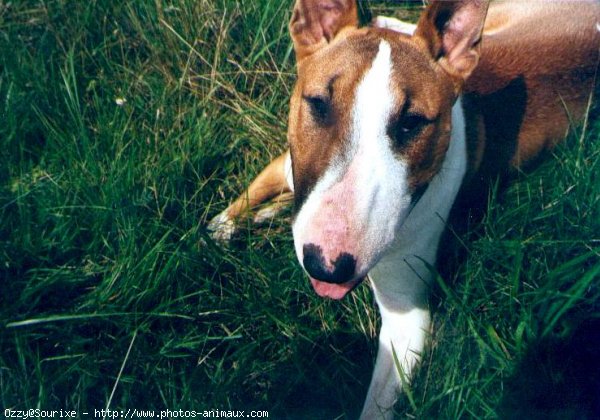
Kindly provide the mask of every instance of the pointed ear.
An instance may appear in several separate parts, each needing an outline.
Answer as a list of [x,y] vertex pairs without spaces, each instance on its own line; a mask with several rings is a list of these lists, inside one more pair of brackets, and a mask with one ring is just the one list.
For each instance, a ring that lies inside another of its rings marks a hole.
[[439,0],[433,3],[425,10],[418,23],[415,34],[425,45],[434,59],[436,59],[445,70],[460,81],[464,81],[474,71],[479,59],[479,46],[489,3],[489,0],[461,0],[443,1]]
[[297,0],[295,5],[289,27],[294,44],[297,62],[328,44],[345,27],[358,27],[358,16],[355,0]]

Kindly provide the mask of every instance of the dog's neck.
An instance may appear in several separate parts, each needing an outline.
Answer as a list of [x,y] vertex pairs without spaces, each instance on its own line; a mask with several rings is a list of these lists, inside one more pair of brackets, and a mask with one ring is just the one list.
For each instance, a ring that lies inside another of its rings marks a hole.
[[423,195],[416,204],[413,210],[401,229],[410,229],[397,236],[404,239],[417,232],[421,232],[430,224],[431,216],[445,220],[461,185],[467,169],[467,152],[465,122],[465,116],[460,96],[452,107],[452,126],[450,143],[440,171],[433,177]]
[[[415,288],[423,288],[423,296],[426,292],[426,286],[432,277],[429,268],[423,261],[432,266],[434,265],[439,239],[445,228],[449,213],[460,188],[467,169],[467,161],[465,117],[460,97],[452,107],[452,127],[450,144],[441,169],[435,176],[402,225],[396,235],[396,239],[390,250],[369,273],[379,302],[389,302],[386,306],[408,309],[401,296],[414,296]],[[397,282],[398,277],[403,279],[402,283]]]

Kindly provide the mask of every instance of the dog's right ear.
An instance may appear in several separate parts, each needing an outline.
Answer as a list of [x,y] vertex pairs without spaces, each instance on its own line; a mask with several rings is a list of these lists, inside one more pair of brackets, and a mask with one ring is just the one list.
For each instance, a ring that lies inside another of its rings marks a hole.
[[293,40],[296,57],[298,62],[330,43],[341,30],[347,27],[358,27],[358,14],[355,0],[296,0],[289,28]]
[[434,59],[450,74],[459,82],[466,80],[478,63],[480,51],[480,43],[485,20],[490,0],[438,0],[431,3],[420,18],[415,31],[415,38],[420,39]]

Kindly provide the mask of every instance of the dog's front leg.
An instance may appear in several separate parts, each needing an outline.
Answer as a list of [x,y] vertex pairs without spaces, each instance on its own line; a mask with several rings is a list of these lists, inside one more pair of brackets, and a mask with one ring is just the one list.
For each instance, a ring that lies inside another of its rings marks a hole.
[[414,308],[406,312],[390,312],[383,316],[384,309],[380,306],[382,310],[382,325],[379,340],[379,346],[375,368],[363,410],[360,419],[393,419],[393,407],[399,392],[404,385],[408,385],[413,370],[420,358],[426,338],[426,332],[429,328],[430,318],[428,309]]
[[287,193],[293,192],[293,184],[290,154],[288,150],[270,163],[252,182],[247,190],[241,195],[228,207],[210,221],[207,228],[214,239],[220,242],[228,242],[235,232],[237,219],[247,211],[268,200],[277,197],[278,201],[272,206],[257,213],[254,222],[261,223],[266,219],[275,215],[285,207],[286,202],[285,197]]
[[[370,273],[372,284],[380,311],[382,324],[379,339],[379,347],[375,367],[362,414],[360,419],[393,419],[393,408],[398,394],[403,386],[407,386],[413,371],[419,360],[425,344],[430,325],[430,315],[427,303],[428,286],[421,276],[416,273],[405,259],[395,260],[396,256],[392,256],[391,261],[382,261]],[[425,270],[418,270],[427,277]],[[420,260],[413,263],[422,265]]]
[[375,368],[363,410],[360,419],[393,419],[393,408],[398,394],[404,385],[408,385],[413,370],[420,358],[424,345],[430,321],[429,310],[421,308],[414,308],[405,312],[387,312],[380,304],[380,309],[382,313],[382,325],[379,340],[379,346]]

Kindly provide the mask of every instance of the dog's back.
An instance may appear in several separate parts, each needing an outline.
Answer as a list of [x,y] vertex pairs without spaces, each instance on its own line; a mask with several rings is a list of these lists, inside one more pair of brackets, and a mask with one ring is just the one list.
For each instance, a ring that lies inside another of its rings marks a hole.
[[597,73],[600,42],[598,26],[600,19],[600,3],[595,1],[559,2],[526,2],[504,1],[491,4],[485,26],[480,63],[465,86],[465,94],[473,115],[480,117],[471,122],[478,138],[471,143],[473,169],[485,165],[484,172],[500,173],[509,165],[519,166],[533,160],[540,151],[551,147],[564,138],[570,124],[581,119],[587,109]]

